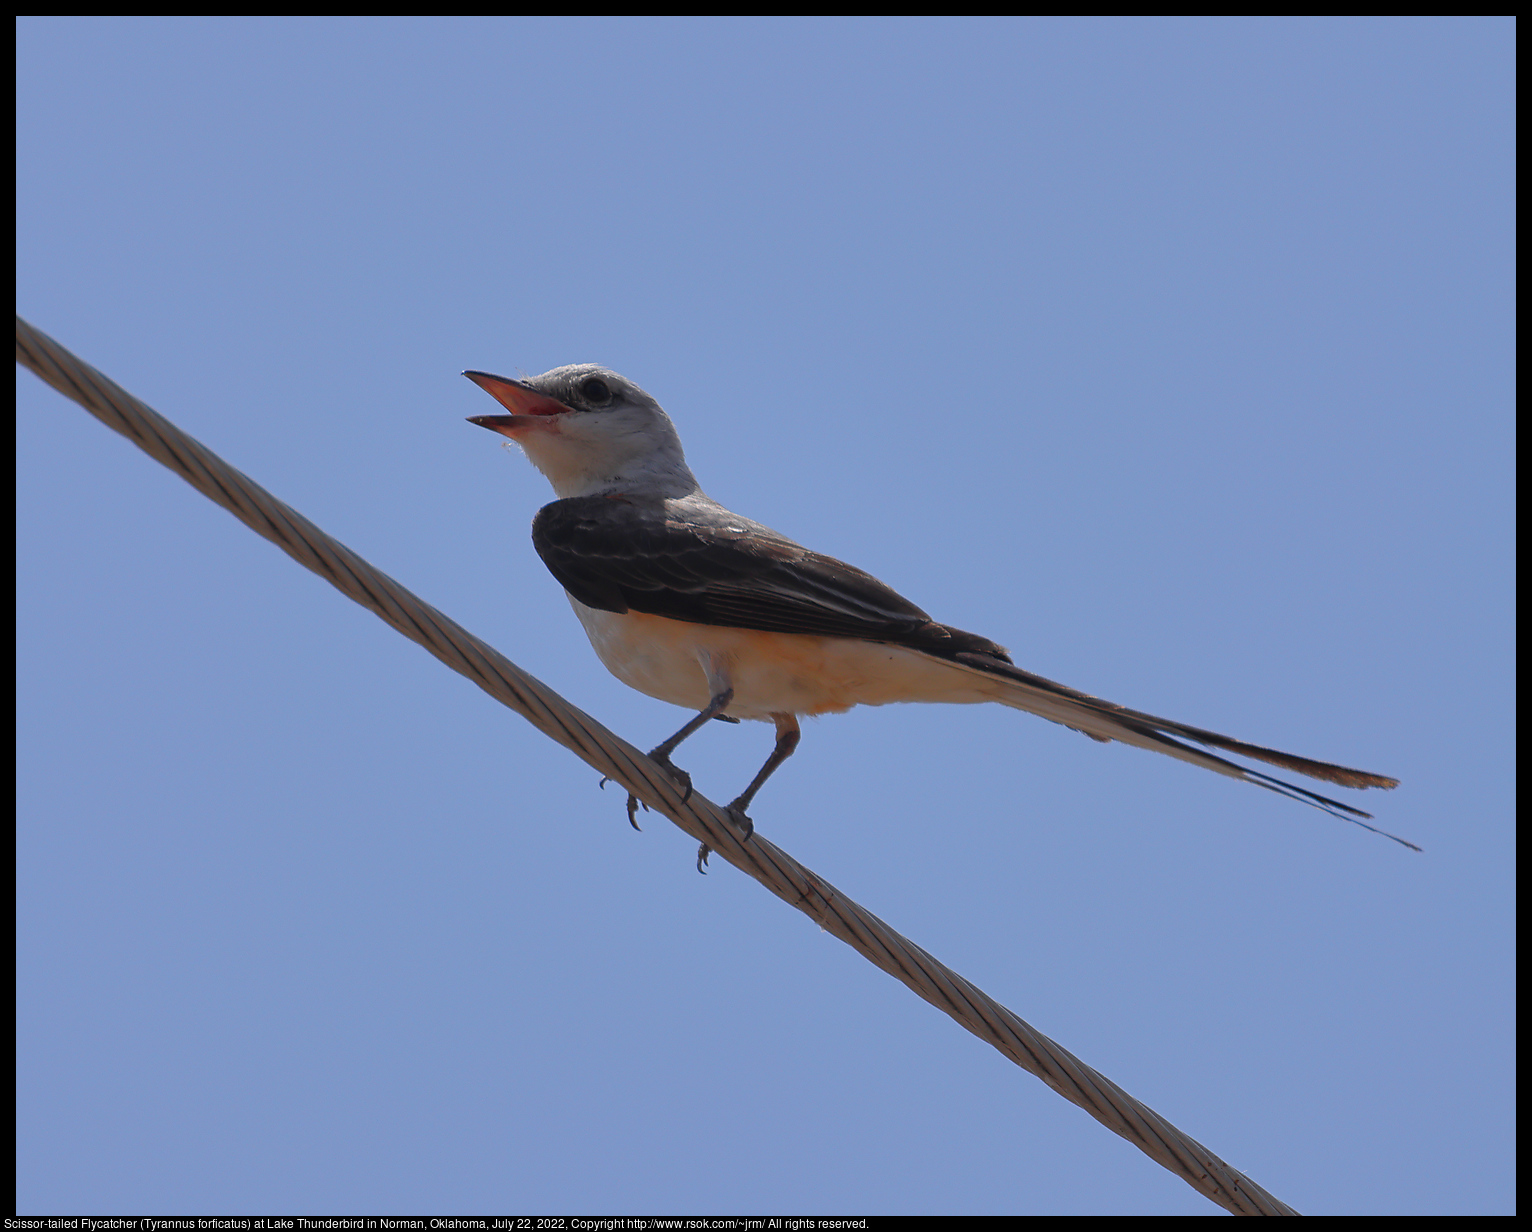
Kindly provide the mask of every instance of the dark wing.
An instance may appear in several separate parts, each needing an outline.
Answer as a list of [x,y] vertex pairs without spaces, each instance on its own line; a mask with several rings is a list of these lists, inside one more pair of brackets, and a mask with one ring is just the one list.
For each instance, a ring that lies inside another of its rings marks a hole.
[[[984,638],[933,622],[928,614],[867,573],[754,526],[693,523],[667,514],[661,505],[616,496],[559,500],[541,509],[533,523],[534,546],[549,569],[570,594],[588,607],[615,612],[635,611],[688,622],[778,632],[860,638],[906,646],[1006,680],[1021,691],[1006,701],[1102,741],[1123,740],[1239,777],[1364,825],[1365,812],[1182,744],[1176,737],[1271,763],[1320,779],[1356,788],[1397,786],[1396,780],[1233,740],[1219,734],[1122,707],[1016,668],[1003,648]],[[1417,850],[1412,842],[1386,835]]]
[[659,506],[618,497],[586,497],[557,501],[540,510],[533,523],[533,543],[544,563],[570,594],[589,607],[616,612],[635,611],[689,622],[766,631],[859,638],[905,645],[947,657],[962,651],[995,655],[1010,662],[1003,649],[986,639],[942,626],[885,584],[861,570],[753,526],[701,524],[680,520]]

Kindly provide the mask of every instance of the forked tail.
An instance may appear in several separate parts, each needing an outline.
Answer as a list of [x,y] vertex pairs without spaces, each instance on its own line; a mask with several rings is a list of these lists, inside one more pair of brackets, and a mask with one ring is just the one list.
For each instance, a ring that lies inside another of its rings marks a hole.
[[995,700],[1061,724],[1104,742],[1116,740],[1177,758],[1309,804],[1419,852],[1418,845],[1369,824],[1371,814],[1182,742],[1183,740],[1269,763],[1317,779],[1354,789],[1397,787],[1395,779],[1249,744],[1210,731],[1135,711],[1072,689],[1023,670],[996,655],[965,650],[943,658],[1004,683],[995,693]]

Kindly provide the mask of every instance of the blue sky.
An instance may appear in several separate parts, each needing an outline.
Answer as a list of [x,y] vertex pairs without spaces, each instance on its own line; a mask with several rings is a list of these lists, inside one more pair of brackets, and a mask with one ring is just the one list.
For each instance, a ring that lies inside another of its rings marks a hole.
[[[1262,791],[995,707],[884,707],[818,721],[752,809],[760,831],[1300,1211],[1313,1214],[1504,1214],[1512,1210],[1512,33],[1509,18],[885,20],[22,19],[19,28],[18,310],[330,532],[639,746],[668,736],[685,716],[609,678],[529,545],[528,522],[551,492],[524,460],[463,419],[494,408],[460,373],[601,361],[643,385],[673,414],[704,487],[729,506],[881,576],[941,619],[1004,642],[1024,667],[1137,708],[1402,779],[1399,791],[1353,798],[1423,855]],[[638,835],[591,771],[28,374],[19,373],[18,1209],[23,1213],[826,1213],[1213,1214],[1217,1208],[726,864],[699,878],[688,838],[653,814]],[[730,799],[769,749],[768,727],[711,725],[677,757],[713,799]]]

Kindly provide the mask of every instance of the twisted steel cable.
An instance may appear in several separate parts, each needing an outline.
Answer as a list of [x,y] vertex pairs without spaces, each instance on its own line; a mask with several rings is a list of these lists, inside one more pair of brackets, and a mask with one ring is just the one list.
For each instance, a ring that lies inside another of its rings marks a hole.
[[826,882],[758,834],[743,843],[721,808],[695,791],[687,799],[657,763],[331,537],[18,315],[17,361],[126,437],[260,534],[571,751],[844,942],[1220,1206],[1239,1215],[1292,1215],[1296,1212]]

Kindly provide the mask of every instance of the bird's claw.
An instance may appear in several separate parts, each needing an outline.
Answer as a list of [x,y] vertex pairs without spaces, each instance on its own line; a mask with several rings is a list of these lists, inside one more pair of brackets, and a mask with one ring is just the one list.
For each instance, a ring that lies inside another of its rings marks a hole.
[[[661,767],[676,786],[682,790],[682,804],[689,800],[693,792],[692,780],[689,774],[672,763],[667,756],[653,751],[648,755]],[[748,841],[754,833],[754,823],[744,810],[741,796],[723,810],[740,832],[741,842]],[[631,826],[636,830],[641,830],[637,822],[637,811],[640,804],[648,812],[650,807],[630,792],[627,798],[626,811]],[[698,873],[706,874],[708,861],[712,848],[704,842],[699,847],[697,858]],[[606,782],[610,781],[609,776],[604,776],[599,784],[603,789]]]
[[745,813],[738,800],[726,806],[725,812],[742,832],[742,841],[748,841],[754,832],[754,825],[752,819]]
[[[688,802],[693,791],[690,774],[671,763],[668,757],[649,755],[660,765],[675,784],[682,792],[682,803]],[[641,832],[641,828],[637,822],[637,810],[641,805],[645,811],[650,811],[649,806],[631,793],[627,796],[626,813],[631,826]],[[609,776],[603,776],[598,785],[603,789],[606,783],[611,780]]]
[[[636,820],[637,807],[643,803],[644,811],[649,811],[649,807],[631,793],[627,796],[626,811],[630,825],[636,830],[642,832]],[[598,788],[604,790],[606,783],[613,780],[608,776],[603,776],[598,783]]]
[[682,790],[682,803],[688,802],[693,792],[692,780],[689,773],[676,766],[666,756],[657,756],[653,753],[649,754],[665,771],[675,785]]
[[[754,830],[753,822],[736,800],[723,810],[733,823],[742,831],[741,841],[747,841],[752,837]],[[709,856],[712,850],[705,842],[698,847],[697,868],[699,872],[705,874]]]

